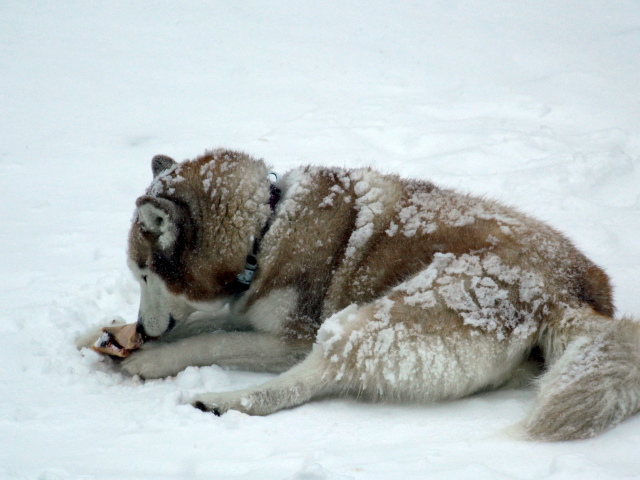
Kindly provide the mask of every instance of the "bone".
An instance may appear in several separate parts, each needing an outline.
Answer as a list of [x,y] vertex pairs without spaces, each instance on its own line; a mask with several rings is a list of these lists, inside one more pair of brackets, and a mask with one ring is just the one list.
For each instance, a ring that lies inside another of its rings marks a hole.
[[136,330],[136,323],[123,325],[102,328],[103,333],[91,348],[97,352],[109,355],[123,358],[128,356],[141,346],[143,342],[142,336]]

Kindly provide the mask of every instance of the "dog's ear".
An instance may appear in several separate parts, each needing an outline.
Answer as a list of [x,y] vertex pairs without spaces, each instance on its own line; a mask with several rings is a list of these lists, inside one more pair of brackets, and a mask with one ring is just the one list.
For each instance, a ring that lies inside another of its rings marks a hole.
[[157,236],[159,247],[168,253],[172,250],[178,237],[182,212],[174,203],[167,199],[148,196],[141,196],[136,202],[137,210],[137,220],[144,230]]
[[175,165],[177,162],[170,157],[163,155],[157,155],[152,158],[152,169],[153,177],[155,178]]

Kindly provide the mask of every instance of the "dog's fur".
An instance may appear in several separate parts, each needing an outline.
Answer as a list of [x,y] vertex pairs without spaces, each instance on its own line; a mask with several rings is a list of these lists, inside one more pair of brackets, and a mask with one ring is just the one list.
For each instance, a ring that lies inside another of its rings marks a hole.
[[[141,283],[140,332],[153,339],[123,362],[123,369],[148,379],[173,375],[187,367],[215,364],[283,373],[267,384],[239,392],[202,394],[193,400],[196,407],[221,414],[230,408],[261,416],[326,395],[350,395],[372,399],[422,402],[457,398],[512,382],[531,364],[543,363],[538,402],[520,429],[528,439],[557,440],[592,437],[638,411],[640,404],[640,328],[631,319],[616,319],[607,275],[578,251],[560,232],[499,203],[442,189],[428,182],[403,179],[371,170],[305,167],[289,171],[273,187],[265,163],[238,152],[218,150],[179,164],[162,155],[152,160],[154,179],[145,196],[139,197],[129,239],[130,268]],[[245,269],[245,258],[255,253],[258,269],[248,289],[238,279]]]

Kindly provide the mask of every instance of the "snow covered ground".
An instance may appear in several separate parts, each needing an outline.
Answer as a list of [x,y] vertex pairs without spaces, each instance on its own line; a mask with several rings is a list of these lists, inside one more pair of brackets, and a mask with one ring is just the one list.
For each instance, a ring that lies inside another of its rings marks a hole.
[[180,403],[196,391],[237,389],[270,378],[266,375],[224,370],[215,366],[188,370],[171,379],[143,383],[121,374],[96,354],[76,352],[72,339],[86,329],[118,316],[130,322],[136,319],[138,290],[125,265],[125,242],[134,203],[151,179],[149,160],[157,152],[184,159],[216,146],[234,147],[265,158],[278,172],[301,163],[370,166],[502,199],[562,229],[613,277],[619,312],[640,314],[640,22],[640,3],[636,0],[534,0],[362,1],[201,2],[99,1],[59,2],[4,0],[0,3],[0,316],[0,479],[419,479],[640,479],[640,415],[594,440],[557,444],[535,444],[513,440],[504,430],[524,416],[535,398],[532,390],[497,391],[450,403],[425,406],[377,405],[330,399],[260,419],[233,412],[217,419]]

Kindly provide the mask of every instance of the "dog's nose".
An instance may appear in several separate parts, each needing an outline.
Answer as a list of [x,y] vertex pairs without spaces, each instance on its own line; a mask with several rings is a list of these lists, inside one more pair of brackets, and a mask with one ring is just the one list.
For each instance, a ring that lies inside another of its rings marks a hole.
[[146,331],[144,326],[139,320],[136,325],[136,332],[142,337],[143,341],[147,341],[150,338]]

